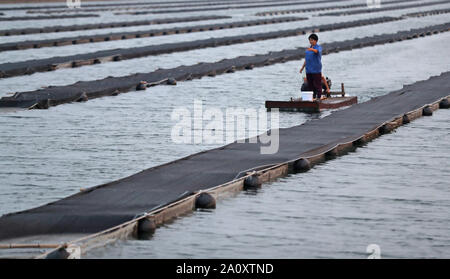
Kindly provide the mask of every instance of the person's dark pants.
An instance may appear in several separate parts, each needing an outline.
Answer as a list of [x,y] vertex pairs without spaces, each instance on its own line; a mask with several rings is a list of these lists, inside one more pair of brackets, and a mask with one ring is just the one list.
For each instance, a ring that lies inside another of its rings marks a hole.
[[321,98],[322,90],[322,74],[320,73],[313,73],[311,74],[307,73],[306,75],[309,87],[313,92],[313,98]]

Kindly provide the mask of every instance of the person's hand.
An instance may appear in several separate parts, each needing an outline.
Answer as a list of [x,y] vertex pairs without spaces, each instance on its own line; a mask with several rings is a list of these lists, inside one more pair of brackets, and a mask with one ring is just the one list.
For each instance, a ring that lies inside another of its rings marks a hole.
[[299,72],[300,72],[300,75],[302,73],[303,69],[302,67]]

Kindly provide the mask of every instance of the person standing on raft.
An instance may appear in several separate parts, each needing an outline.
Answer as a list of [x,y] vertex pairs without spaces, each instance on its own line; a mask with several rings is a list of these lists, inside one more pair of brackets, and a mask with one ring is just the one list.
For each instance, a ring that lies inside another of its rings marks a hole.
[[300,70],[300,74],[306,66],[306,73],[307,81],[310,87],[313,91],[313,98],[319,100],[320,100],[322,92],[322,65],[321,61],[322,53],[322,47],[318,43],[318,36],[315,34],[311,34],[308,38],[311,45],[306,51],[305,57],[305,61],[303,65]]

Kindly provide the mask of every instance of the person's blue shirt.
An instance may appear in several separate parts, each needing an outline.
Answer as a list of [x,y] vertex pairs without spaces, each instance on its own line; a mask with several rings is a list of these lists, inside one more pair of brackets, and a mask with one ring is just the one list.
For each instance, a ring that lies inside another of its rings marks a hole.
[[321,61],[322,51],[322,47],[318,44],[317,44],[311,48],[318,50],[318,51],[317,55],[315,52],[306,50],[305,61],[306,59],[306,73],[310,74],[317,73],[321,73],[322,71],[322,65]]

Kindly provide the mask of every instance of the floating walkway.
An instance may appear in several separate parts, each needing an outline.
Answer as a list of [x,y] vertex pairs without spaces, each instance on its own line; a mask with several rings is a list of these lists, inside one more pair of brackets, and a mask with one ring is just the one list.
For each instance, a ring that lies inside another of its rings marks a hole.
[[[272,180],[292,172],[307,171],[313,165],[343,154],[423,115],[430,115],[439,108],[449,108],[450,92],[450,71],[435,77],[406,86],[401,89],[333,113],[326,117],[289,128],[279,129],[279,151],[274,154],[260,154],[260,143],[234,143],[218,148],[194,154],[178,160],[142,171],[129,177],[87,189],[79,193],[34,209],[3,215],[0,219],[0,232],[1,248],[14,248],[13,242],[19,238],[34,236],[48,237],[75,234],[88,235],[79,239],[73,239],[45,256],[65,258],[70,255],[67,249],[76,245],[85,251],[90,246],[105,242],[109,238],[144,235],[153,232],[160,225],[178,216],[199,208],[215,208],[215,200],[231,192],[260,187],[261,183]],[[21,243],[16,247],[44,247],[44,244],[28,243],[28,245]],[[49,244],[48,247],[57,247]]]
[[0,44],[0,51],[20,50],[32,48],[50,47],[70,45],[90,43],[109,41],[130,39],[178,34],[187,33],[209,31],[225,29],[237,28],[253,26],[298,21],[306,20],[308,18],[298,17],[282,17],[284,18],[264,19],[245,21],[202,25],[179,27],[160,29],[145,30],[130,32],[119,32],[104,34],[89,35],[85,36],[67,37],[51,39],[30,41],[15,42]]
[[[33,91],[16,93],[12,96],[0,98],[0,107],[12,107],[44,109],[57,105],[77,101],[85,101],[94,98],[106,96],[114,96],[123,92],[138,90],[144,90],[148,87],[161,84],[174,84],[178,81],[190,80],[196,78],[234,72],[238,70],[245,70],[293,60],[301,60],[304,56],[305,48],[289,49],[262,55],[244,56],[211,63],[201,63],[189,66],[181,66],[171,69],[162,69],[149,73],[144,73],[121,77],[110,77],[99,80],[78,82],[71,85],[50,87]],[[450,23],[446,23],[412,30],[361,38],[339,42],[323,44],[323,54],[395,42],[422,37],[450,30]]]
[[449,0],[445,0],[443,1],[420,3],[405,5],[389,7],[384,7],[384,5],[380,8],[371,8],[355,10],[347,11],[334,12],[324,13],[319,14],[319,16],[342,16],[359,14],[368,13],[373,13],[385,11],[391,11],[396,10],[413,8],[429,6],[450,3],[450,1]]
[[[188,42],[172,43],[123,49],[107,50],[84,54],[80,54],[62,57],[56,57],[18,62],[0,64],[0,78],[4,78],[22,75],[55,70],[63,68],[77,67],[114,61],[118,61],[143,57],[147,56],[178,52],[204,48],[246,43],[251,42],[301,35],[314,30],[319,32],[334,30],[388,22],[392,21],[401,20],[401,18],[383,17],[382,18],[370,19],[308,27],[281,31],[277,31],[253,34],[217,38],[213,38]],[[302,20],[295,18],[280,18],[271,20],[246,22],[239,24],[229,24],[238,27],[250,24],[263,24],[274,23],[278,21],[286,22],[289,21]],[[167,31],[160,30],[159,34]],[[206,30],[201,27],[195,29]]]
[[24,35],[31,34],[43,33],[64,32],[87,30],[101,29],[110,28],[118,28],[134,26],[152,25],[163,24],[179,23],[201,21],[211,20],[226,19],[230,19],[230,16],[217,16],[214,15],[210,16],[196,16],[192,17],[172,18],[167,18],[147,20],[133,21],[112,22],[108,23],[90,24],[77,25],[59,26],[50,26],[38,28],[30,28],[16,29],[0,30],[0,36]]

